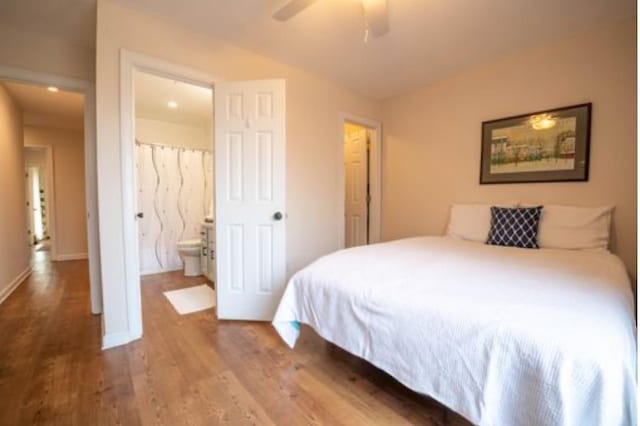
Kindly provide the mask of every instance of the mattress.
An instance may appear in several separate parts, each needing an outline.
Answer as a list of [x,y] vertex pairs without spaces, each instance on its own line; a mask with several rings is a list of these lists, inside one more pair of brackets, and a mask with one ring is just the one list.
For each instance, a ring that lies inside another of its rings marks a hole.
[[325,339],[385,371],[412,390],[430,396],[474,423],[484,425],[636,425],[635,397],[636,393],[636,342],[632,291],[627,273],[619,258],[605,251],[535,250],[491,246],[444,237],[420,237],[342,250],[319,259],[293,276],[284,293],[273,321],[274,326],[288,345],[293,347],[300,331],[300,323],[308,324]]

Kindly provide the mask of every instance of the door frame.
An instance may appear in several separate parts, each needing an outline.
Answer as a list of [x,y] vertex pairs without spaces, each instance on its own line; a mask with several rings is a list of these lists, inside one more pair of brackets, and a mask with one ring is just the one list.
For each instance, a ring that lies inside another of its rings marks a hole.
[[139,71],[212,89],[212,115],[214,106],[213,94],[215,78],[209,74],[167,61],[120,48],[120,133],[122,200],[123,207],[122,212],[124,245],[125,279],[127,306],[128,332],[126,336],[103,336],[103,349],[127,343],[141,337],[143,333],[142,318],[142,312],[139,249],[136,217],[136,203],[135,148],[135,96],[134,78],[135,72]]
[[339,168],[340,171],[338,180],[339,188],[338,192],[339,200],[338,204],[339,208],[339,219],[340,227],[338,248],[345,248],[345,186],[346,180],[344,162],[344,124],[349,123],[364,127],[373,131],[375,134],[371,141],[369,156],[369,179],[371,202],[369,206],[369,239],[368,244],[376,243],[381,241],[381,223],[382,185],[382,122],[378,120],[366,118],[354,114],[342,112],[339,117],[340,135],[338,148]]
[[51,73],[36,72],[15,67],[0,65],[0,80],[14,81],[19,83],[43,86],[54,86],[64,90],[82,93],[84,97],[84,153],[86,213],[87,217],[87,233],[90,291],[91,311],[94,314],[102,314],[102,289],[99,244],[98,209],[97,176],[96,143],[96,115],[95,86],[92,82],[80,79],[61,76]]
[[48,225],[47,223],[50,242],[50,250],[52,260],[57,260],[57,242],[56,233],[55,202],[54,172],[53,151],[53,147],[50,145],[32,144],[25,144],[23,148],[32,149],[45,150],[46,164],[47,169],[46,173],[45,184],[46,185],[45,192],[46,200],[49,204],[46,206]]

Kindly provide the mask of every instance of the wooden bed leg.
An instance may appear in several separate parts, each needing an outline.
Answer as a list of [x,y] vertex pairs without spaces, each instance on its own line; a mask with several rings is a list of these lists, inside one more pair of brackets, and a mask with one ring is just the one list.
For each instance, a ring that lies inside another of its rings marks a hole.
[[450,412],[448,408],[447,407],[443,407],[443,421],[445,425],[448,425],[450,422]]

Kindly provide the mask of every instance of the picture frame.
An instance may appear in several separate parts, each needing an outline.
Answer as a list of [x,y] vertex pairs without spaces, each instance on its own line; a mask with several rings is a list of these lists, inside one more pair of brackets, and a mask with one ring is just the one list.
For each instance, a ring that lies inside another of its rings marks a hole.
[[588,181],[589,175],[589,159],[592,103],[585,103],[482,122],[482,136],[480,174],[480,184]]

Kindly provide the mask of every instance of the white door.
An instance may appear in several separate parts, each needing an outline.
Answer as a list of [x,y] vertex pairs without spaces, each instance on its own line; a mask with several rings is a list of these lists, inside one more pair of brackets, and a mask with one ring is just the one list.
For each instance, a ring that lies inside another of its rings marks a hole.
[[345,246],[350,247],[368,244],[368,236],[367,232],[368,222],[368,152],[367,131],[363,129],[349,134],[345,139],[345,196]]
[[43,227],[41,203],[41,196],[40,171],[38,167],[30,167],[29,169],[31,193],[31,203],[33,215],[33,226],[32,230],[36,240],[40,241],[43,237]]
[[257,320],[271,321],[286,283],[285,218],[285,80],[266,80],[264,81],[226,82],[216,83],[214,88],[215,98],[216,247],[217,291],[217,314],[219,319]]
[[31,246],[36,240],[38,241],[42,240],[44,235],[44,227],[41,200],[41,186],[40,169],[37,167],[31,166],[27,168],[27,180],[28,178],[27,191],[28,208],[30,232],[29,233]]
[[26,214],[28,227],[27,234],[27,238],[29,246],[33,246],[34,232],[34,217],[32,207],[32,175],[28,166],[25,173],[26,182],[25,187],[25,200]]

